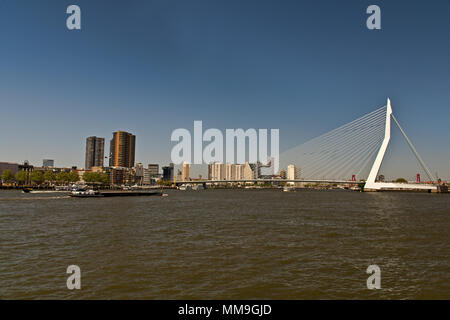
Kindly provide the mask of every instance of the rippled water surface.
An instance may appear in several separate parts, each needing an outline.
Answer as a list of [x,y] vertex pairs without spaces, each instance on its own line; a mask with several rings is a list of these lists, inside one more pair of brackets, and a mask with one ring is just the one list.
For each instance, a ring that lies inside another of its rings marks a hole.
[[[169,197],[107,198],[75,199],[60,195],[24,194],[14,191],[0,191],[0,299],[68,298],[93,299],[320,299],[326,298],[399,299],[423,298],[428,299],[450,299],[450,195],[417,193],[364,193],[340,191],[307,191],[284,193],[278,190],[206,190],[197,192],[168,191]],[[72,264],[80,265],[82,290],[69,291],[66,286],[66,267]],[[366,288],[366,268],[375,263],[381,268],[381,290],[371,291]]]

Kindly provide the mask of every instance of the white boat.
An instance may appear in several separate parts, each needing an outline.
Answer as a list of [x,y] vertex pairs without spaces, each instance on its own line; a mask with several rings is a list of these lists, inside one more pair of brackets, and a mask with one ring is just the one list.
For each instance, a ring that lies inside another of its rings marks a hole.
[[284,186],[283,191],[284,192],[295,192],[296,190],[297,189],[293,186]]
[[204,184],[196,184],[191,188],[196,191],[203,190],[205,189],[203,185]]
[[52,189],[46,190],[34,190],[33,188],[29,188],[27,187],[22,189],[23,194],[24,193],[37,194],[41,194],[62,193],[69,193],[73,191],[77,191],[84,190],[87,188],[84,186],[78,185],[72,184],[74,185],[60,186],[55,186],[53,190]]
[[98,191],[94,190],[88,190],[86,191],[72,191],[70,194],[71,197],[83,197],[81,198],[90,197],[100,197],[104,196]]
[[183,184],[179,186],[178,189],[179,190],[186,191],[193,190],[192,184]]
[[68,193],[71,191],[57,190],[32,190],[26,193],[35,194],[42,194],[59,193]]

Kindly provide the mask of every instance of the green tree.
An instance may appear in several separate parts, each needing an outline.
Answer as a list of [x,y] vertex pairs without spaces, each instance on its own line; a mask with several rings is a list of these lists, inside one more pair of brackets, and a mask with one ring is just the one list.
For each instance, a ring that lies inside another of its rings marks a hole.
[[8,170],[4,170],[1,177],[2,181],[5,182],[9,183],[14,181],[15,179],[14,175],[13,175],[12,171],[7,169]]
[[44,180],[50,182],[56,181],[55,180],[55,173],[54,175],[53,171],[49,170],[44,173]]
[[409,182],[405,179],[403,178],[399,178],[394,182],[399,183],[407,183]]
[[100,178],[100,182],[104,184],[108,184],[109,182],[109,178],[108,174],[104,173],[102,173]]
[[68,180],[73,183],[79,181],[79,176],[75,171],[71,171],[68,175]]
[[88,183],[99,183],[108,184],[109,182],[109,177],[106,173],[92,172],[84,172],[83,175],[83,180]]
[[84,181],[88,183],[93,182],[92,172],[89,172],[87,171],[83,173],[83,177],[82,175]]
[[43,181],[44,183],[44,176],[43,172],[39,171],[33,171],[31,174],[31,178],[32,182],[33,182],[39,185],[40,183],[41,185]]
[[67,172],[62,171],[58,173],[57,173],[56,177],[56,181],[61,182],[68,182],[69,180],[69,176]]
[[93,173],[93,178],[94,182],[100,183],[101,181],[101,174],[97,172]]
[[28,179],[28,173],[25,171],[20,171],[16,173],[16,179],[19,183],[20,184],[24,184]]

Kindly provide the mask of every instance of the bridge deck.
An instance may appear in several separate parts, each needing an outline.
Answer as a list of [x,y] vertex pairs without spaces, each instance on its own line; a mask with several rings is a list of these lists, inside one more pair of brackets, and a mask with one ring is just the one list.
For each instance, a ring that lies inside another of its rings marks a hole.
[[243,179],[241,180],[204,180],[182,181],[175,181],[175,184],[184,184],[188,183],[192,184],[215,183],[242,183],[251,182],[255,183],[259,182],[272,183],[282,183],[286,182],[299,183],[315,183],[338,184],[358,184],[358,181],[340,180],[325,180],[303,179],[290,179],[292,180],[286,179]]

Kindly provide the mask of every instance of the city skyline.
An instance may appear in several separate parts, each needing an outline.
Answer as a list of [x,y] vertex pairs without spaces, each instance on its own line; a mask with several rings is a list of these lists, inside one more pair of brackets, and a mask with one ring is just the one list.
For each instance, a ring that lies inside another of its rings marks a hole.
[[[66,169],[70,168],[85,171],[89,171],[95,168],[96,171],[102,168],[125,168],[132,169],[143,168],[144,161],[135,161],[134,156],[136,144],[136,136],[130,133],[120,130],[113,132],[113,137],[110,142],[110,156],[104,156],[104,144],[105,138],[91,136],[86,138],[85,166],[80,167],[71,165],[67,166],[54,166],[54,159],[42,159],[42,168],[59,168]],[[284,174],[288,175],[288,179],[306,179],[300,175],[302,170],[298,165],[301,161],[293,163],[280,167],[278,172],[274,172],[270,162],[266,165],[258,161],[254,163],[246,161],[242,163],[218,162],[213,160],[213,162],[196,165],[186,162],[177,165],[179,180],[188,180],[194,177],[190,175],[191,166],[204,168],[198,175],[200,177],[207,171],[208,180],[239,180],[241,176],[250,179],[250,174],[244,170],[258,171],[257,176],[268,176],[269,172],[262,172],[260,168],[269,168],[275,178]],[[417,173],[412,171],[405,177],[410,181],[418,180],[423,172],[421,167]],[[158,174],[160,164],[156,164],[148,163],[148,168],[145,168],[151,175]],[[15,165],[28,164],[29,160],[22,161],[0,161],[3,164],[10,164]],[[164,169],[172,167],[171,177],[175,176],[173,162],[167,166],[162,166],[164,177]],[[365,179],[365,176],[352,174],[350,179]],[[384,172],[380,170],[379,175],[384,181],[385,177]],[[340,179],[349,180],[350,176],[342,176]],[[37,164],[30,163],[30,165],[39,168]],[[437,175],[435,177],[447,180],[441,176]],[[397,177],[391,177],[393,182]],[[106,164],[105,159],[110,159]],[[253,167],[247,168],[248,164]],[[174,180],[165,178],[164,180]],[[253,168],[256,164],[257,168]]]
[[[387,96],[391,96],[397,117],[432,171],[445,179],[450,179],[448,137],[450,65],[448,59],[450,52],[448,25],[449,1],[438,1],[426,7],[418,3],[380,1],[383,29],[370,32],[365,26],[367,1],[350,1],[344,4],[324,0],[320,6],[289,1],[282,4],[230,1],[226,4],[201,1],[168,5],[161,1],[123,6],[106,2],[77,1],[83,11],[83,28],[79,33],[65,29],[65,4],[49,1],[27,4],[6,0],[0,7],[0,33],[6,49],[0,52],[0,65],[3,75],[0,79],[0,107],[5,118],[17,119],[17,109],[27,114],[18,131],[16,121],[6,121],[0,129],[2,154],[0,161],[40,163],[44,159],[54,159],[58,166],[84,166],[84,139],[89,136],[109,137],[114,127],[134,134],[140,138],[136,153],[136,162],[170,164],[170,133],[177,128],[190,127],[194,120],[204,120],[205,127],[226,128],[280,128],[280,152],[320,135],[383,104]],[[392,171],[396,176],[415,175],[417,164],[398,132],[394,132],[385,165],[388,176]],[[192,174],[206,173],[192,165]],[[111,9],[107,15],[103,9],[106,4]]]

